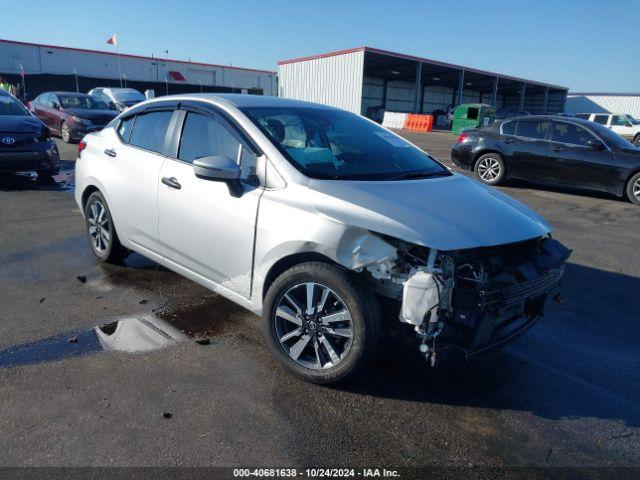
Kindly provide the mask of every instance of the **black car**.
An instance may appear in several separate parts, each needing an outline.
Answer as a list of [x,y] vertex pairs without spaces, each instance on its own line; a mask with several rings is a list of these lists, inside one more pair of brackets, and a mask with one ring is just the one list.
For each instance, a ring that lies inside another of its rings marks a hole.
[[50,176],[58,173],[59,165],[59,153],[56,145],[50,136],[48,128],[38,119],[34,117],[20,101],[8,93],[0,89],[0,173],[13,173],[23,171],[35,171],[41,176]]
[[496,122],[489,127],[463,131],[451,152],[452,162],[458,167],[474,171],[479,180],[490,185],[498,184],[507,178],[515,178],[548,185],[588,189],[610,193],[622,197],[626,195],[631,202],[640,205],[640,149],[602,125],[589,121],[568,117],[535,115],[516,117]]
[[110,109],[108,105],[90,95],[72,92],[45,92],[29,103],[31,112],[44,122],[54,134],[60,135],[63,140],[68,143],[79,140],[87,134],[100,130],[118,114]]

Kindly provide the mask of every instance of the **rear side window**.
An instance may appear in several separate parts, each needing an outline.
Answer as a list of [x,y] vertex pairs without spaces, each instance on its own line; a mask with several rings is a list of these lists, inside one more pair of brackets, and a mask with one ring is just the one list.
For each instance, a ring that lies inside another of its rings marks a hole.
[[124,143],[129,143],[132,128],[134,123],[135,117],[131,117],[120,121],[116,131]]
[[516,130],[517,122],[511,121],[510,122],[506,122],[502,124],[501,129],[501,133],[505,135],[514,135],[516,134]]
[[595,115],[593,121],[600,124],[605,125],[607,124],[609,115]]
[[552,140],[556,142],[560,142],[570,144],[586,146],[589,140],[595,140],[595,137],[582,127],[573,124],[561,122],[558,122],[554,124]]
[[517,128],[517,136],[524,137],[534,139],[545,139],[550,126],[550,122],[546,121],[536,121],[522,120],[518,121]]
[[588,120],[590,116],[590,114],[576,114],[575,117],[581,119]]
[[168,125],[172,115],[173,111],[154,111],[156,112],[145,113],[137,115],[130,135],[129,143],[134,146],[155,152],[160,153],[162,152]]

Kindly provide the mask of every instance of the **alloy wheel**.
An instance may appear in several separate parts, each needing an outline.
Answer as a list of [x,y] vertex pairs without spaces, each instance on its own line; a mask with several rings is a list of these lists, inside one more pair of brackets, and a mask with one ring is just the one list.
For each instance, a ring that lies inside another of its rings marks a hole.
[[634,183],[632,188],[632,192],[635,198],[639,201],[640,201],[640,178],[638,178]]
[[62,125],[61,130],[61,135],[63,140],[67,143],[69,142],[71,137],[71,133],[68,125],[65,121]]
[[89,224],[89,229],[88,229],[93,248],[101,255],[108,249],[111,241],[111,227],[105,206],[98,200],[94,200],[90,206],[87,220]]
[[307,368],[316,370],[332,368],[344,360],[351,348],[353,341],[353,327],[352,318],[344,302],[334,290],[315,282],[307,282],[290,287],[279,300],[275,312],[275,332],[282,348],[295,362]]
[[489,182],[495,181],[499,176],[501,172],[500,164],[494,157],[488,157],[481,160],[478,165],[478,174],[482,180]]

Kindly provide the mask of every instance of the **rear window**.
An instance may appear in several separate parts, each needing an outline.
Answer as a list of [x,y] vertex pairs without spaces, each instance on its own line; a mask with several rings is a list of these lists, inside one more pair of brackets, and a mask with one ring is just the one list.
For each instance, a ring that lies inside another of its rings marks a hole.
[[546,121],[520,120],[517,125],[517,136],[524,137],[534,139],[545,139],[550,126],[550,122]]
[[467,119],[475,120],[478,119],[479,113],[479,109],[474,107],[469,107],[467,111]]
[[516,133],[517,122],[511,121],[502,124],[501,129],[501,133],[505,135],[515,135]]
[[605,125],[607,124],[609,115],[595,115],[593,121],[600,124]]
[[141,114],[136,116],[132,131],[131,131],[129,143],[135,146],[158,153],[162,152],[168,125],[172,115],[173,111],[157,111]]

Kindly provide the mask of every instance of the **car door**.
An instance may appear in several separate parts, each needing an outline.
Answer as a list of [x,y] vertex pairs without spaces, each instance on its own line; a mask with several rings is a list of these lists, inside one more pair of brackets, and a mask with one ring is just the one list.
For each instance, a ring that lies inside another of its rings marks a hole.
[[547,139],[550,128],[551,122],[545,119],[536,119],[530,120],[519,119],[517,122],[516,131],[509,144],[510,156],[507,162],[507,172],[510,177],[533,181],[546,182],[553,176],[554,164],[554,159],[551,155]]
[[[257,150],[234,124],[214,112],[184,108],[180,128],[177,134],[175,155],[165,161],[160,174],[160,186],[158,198],[160,236],[165,260],[182,269],[186,274],[210,281],[246,298],[250,298],[253,250],[258,204],[262,191],[256,179]],[[242,170],[242,192],[233,194],[227,183],[197,178],[191,163],[196,159],[213,155],[224,155],[240,163]]]
[[33,107],[34,113],[47,127],[51,128],[51,114],[50,116],[51,100],[50,102],[51,95],[46,93],[39,96],[33,103]]
[[139,250],[143,250],[159,259],[161,255],[161,249],[159,236],[157,199],[160,170],[166,158],[164,154],[169,136],[169,128],[173,119],[175,108],[167,107],[156,107],[122,119],[116,129],[119,140],[112,145],[105,145],[105,161],[114,162],[113,178],[108,178],[109,201],[117,222],[118,234]]
[[[563,121],[554,121],[551,136],[551,147],[558,167],[555,171],[555,183],[562,186],[571,186],[598,190],[609,191],[611,186],[618,184],[618,171],[613,152],[597,137],[591,132],[579,125]],[[599,141],[603,148],[596,148],[589,146],[588,141]]]

